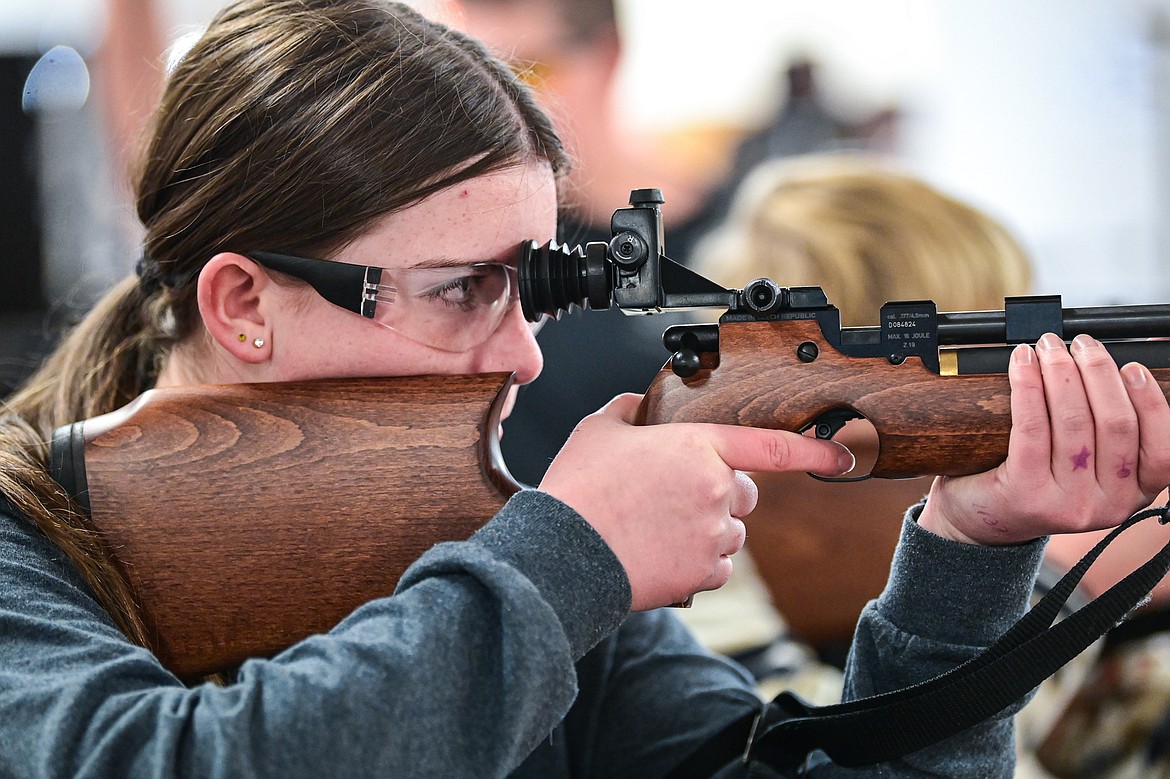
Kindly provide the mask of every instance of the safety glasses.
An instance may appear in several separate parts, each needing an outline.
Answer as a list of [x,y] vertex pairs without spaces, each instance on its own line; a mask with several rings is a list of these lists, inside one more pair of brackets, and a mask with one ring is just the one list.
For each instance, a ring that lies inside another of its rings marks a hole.
[[[518,300],[517,269],[508,263],[488,262],[432,267],[386,268],[301,257],[266,251],[253,251],[245,255],[267,268],[295,277],[307,283],[328,302],[372,320],[416,342],[448,352],[463,352],[487,342]],[[543,319],[530,325],[534,333],[543,323]]]

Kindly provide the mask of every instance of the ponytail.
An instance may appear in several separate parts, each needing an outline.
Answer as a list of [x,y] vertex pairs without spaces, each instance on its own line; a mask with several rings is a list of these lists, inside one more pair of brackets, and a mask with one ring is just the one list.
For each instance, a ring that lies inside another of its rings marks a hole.
[[87,518],[48,473],[49,442],[56,427],[116,410],[153,385],[159,361],[176,335],[159,325],[174,318],[166,315],[168,292],[161,290],[150,296],[132,276],[114,287],[74,329],[34,375],[0,409],[0,494],[62,551],[77,568],[93,594],[131,641],[148,646],[147,632],[131,590],[110,553]]

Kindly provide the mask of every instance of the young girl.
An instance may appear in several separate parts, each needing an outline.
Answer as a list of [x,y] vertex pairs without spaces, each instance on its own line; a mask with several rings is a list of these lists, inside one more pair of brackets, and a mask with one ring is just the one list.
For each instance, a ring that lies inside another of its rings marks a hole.
[[[637,397],[623,396],[583,422],[536,490],[523,491],[469,541],[437,546],[405,573],[395,594],[364,604],[326,634],[308,638],[272,659],[249,659],[226,684],[184,685],[150,653],[133,597],[104,548],[45,473],[46,443],[54,427],[115,409],[150,387],[349,376],[513,371],[521,384],[537,375],[542,360],[516,302],[514,265],[521,241],[553,236],[562,153],[548,123],[510,73],[475,44],[401,6],[376,0],[246,0],[223,11],[170,77],[138,181],[138,212],[148,235],[137,275],[114,288],[4,411],[0,427],[0,744],[0,774],[23,776],[660,776],[675,768],[702,740],[760,705],[743,671],[700,650],[669,610],[651,610],[725,583],[757,491],[741,471],[845,472],[853,458],[838,445],[781,432],[702,425],[632,426]],[[910,515],[889,589],[861,620],[847,695],[863,695],[929,677],[968,658],[1002,632],[1022,611],[1046,534],[1116,524],[1170,479],[1170,409],[1144,367],[1117,371],[1094,341],[1080,338],[1071,356],[1058,339],[1019,349],[1012,368],[1014,428],[1009,461],[994,473],[939,481],[927,504]],[[1000,718],[879,770],[989,776],[1011,771],[1011,719]],[[314,275],[338,276],[336,263],[384,268],[371,318],[335,305],[262,251],[313,258]],[[1088,456],[1089,468],[1068,468],[1069,451]]]

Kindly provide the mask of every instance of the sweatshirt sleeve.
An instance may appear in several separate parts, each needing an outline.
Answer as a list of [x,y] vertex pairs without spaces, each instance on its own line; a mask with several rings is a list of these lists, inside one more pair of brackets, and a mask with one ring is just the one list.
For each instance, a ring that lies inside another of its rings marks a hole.
[[147,651],[126,641],[57,549],[25,520],[0,513],[0,715],[0,774],[34,777],[183,776],[213,777],[388,776],[409,767],[411,774],[449,777],[506,775],[563,719],[578,691],[574,662],[621,624],[629,609],[630,592],[623,568],[601,538],[575,512],[542,492],[520,492],[470,541],[438,544],[405,573],[395,594],[366,603],[328,633],[310,637],[273,658],[248,660],[229,686],[184,686]]
[[[919,527],[916,521],[922,504],[908,511],[885,591],[862,612],[846,668],[845,701],[854,700],[924,682],[973,658],[1004,634],[1026,611],[1045,546],[1043,539],[1016,546],[990,547],[952,542]],[[978,777],[982,779],[1009,778],[1014,772],[1015,746],[1012,708],[995,718],[890,764],[854,770],[822,765],[816,776]]]

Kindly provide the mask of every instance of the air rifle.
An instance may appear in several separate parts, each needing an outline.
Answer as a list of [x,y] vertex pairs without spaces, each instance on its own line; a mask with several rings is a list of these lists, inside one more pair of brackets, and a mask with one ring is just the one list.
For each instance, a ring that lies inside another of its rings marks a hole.
[[[234,667],[249,657],[272,655],[309,635],[327,630],[362,603],[391,593],[399,575],[433,543],[469,537],[519,488],[500,459],[497,431],[509,373],[182,387],[150,390],[122,410],[60,428],[54,436],[50,469],[103,535],[138,598],[159,659],[180,677],[192,678]],[[531,242],[522,248],[519,268],[520,300],[527,319],[559,315],[575,306],[640,314],[680,308],[725,308],[719,323],[671,326],[663,337],[671,358],[649,387],[637,417],[640,424],[701,421],[805,431],[829,439],[853,418],[871,421],[881,442],[873,477],[974,473],[993,467],[1006,458],[1010,416],[1006,366],[1011,347],[1053,331],[1068,340],[1083,332],[1102,340],[1119,362],[1138,361],[1150,367],[1164,390],[1170,390],[1170,342],[1149,339],[1170,337],[1170,305],[1062,309],[1059,296],[1006,299],[1004,311],[939,313],[931,301],[894,302],[883,306],[878,327],[841,328],[839,313],[819,287],[782,287],[767,279],[754,279],[742,289],[725,289],[665,256],[659,190],[634,190],[629,206],[613,213],[610,241],[575,247]]]
[[615,304],[627,313],[655,313],[667,309],[710,307],[726,309],[717,324],[676,325],[667,329],[662,340],[672,356],[646,392],[639,423],[709,422],[811,432],[830,439],[850,420],[865,417],[877,431],[881,448],[870,475],[885,478],[979,473],[1006,459],[1010,417],[1007,364],[1014,345],[1036,342],[1044,333],[1054,333],[1069,341],[1081,333],[1100,339],[1119,364],[1135,361],[1150,367],[1165,392],[1170,390],[1170,343],[1156,339],[1170,337],[1170,305],[1063,308],[1059,295],[1006,298],[1003,311],[938,312],[932,300],[889,302],[881,308],[879,326],[842,328],[839,313],[819,286],[781,287],[767,278],[753,279],[742,290],[723,288],[662,254],[661,192],[653,189],[633,191],[630,207],[616,211],[611,224],[612,240],[573,247],[529,244],[521,254],[521,300],[529,320],[541,314],[556,316],[573,307],[607,308]]

